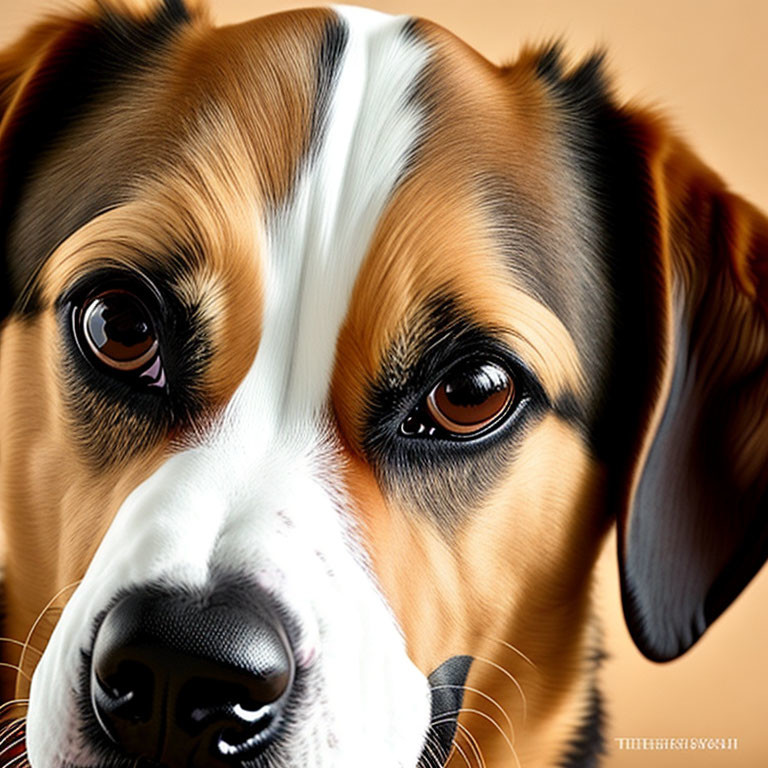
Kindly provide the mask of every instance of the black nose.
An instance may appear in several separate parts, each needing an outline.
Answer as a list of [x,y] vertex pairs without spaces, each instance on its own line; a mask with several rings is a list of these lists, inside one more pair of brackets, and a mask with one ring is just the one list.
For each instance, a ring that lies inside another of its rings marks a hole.
[[91,703],[101,729],[128,755],[172,767],[232,768],[253,759],[273,741],[280,727],[296,668],[286,633],[279,620],[266,607],[240,604],[215,595],[172,594],[152,589],[125,596],[105,616],[96,634],[91,667]]

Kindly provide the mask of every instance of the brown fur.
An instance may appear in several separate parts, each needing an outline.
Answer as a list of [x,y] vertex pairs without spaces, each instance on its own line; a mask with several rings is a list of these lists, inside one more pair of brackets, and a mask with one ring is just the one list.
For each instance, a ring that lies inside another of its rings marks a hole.
[[[307,145],[313,95],[313,59],[327,14],[303,12],[213,31],[199,18],[167,53],[158,69],[140,76],[130,94],[108,94],[67,137],[66,146],[43,161],[14,237],[22,244],[32,237],[32,223],[56,195],[73,194],[72,177],[110,140],[106,155],[96,159],[98,177],[127,163],[140,170],[118,206],[78,228],[53,253],[34,281],[40,307],[32,317],[12,316],[2,329],[0,381],[0,500],[7,539],[5,635],[23,641],[50,599],[81,577],[119,505],[174,449],[197,438],[244,377],[259,343],[261,295],[245,286],[261,285],[255,209],[285,198]],[[410,656],[425,675],[454,653],[476,656],[451,767],[474,762],[477,749],[488,766],[552,766],[559,760],[580,723],[592,678],[597,629],[591,598],[591,573],[610,521],[604,488],[611,467],[598,460],[583,429],[552,412],[532,425],[501,480],[447,534],[409,505],[408,493],[385,487],[364,455],[365,401],[386,357],[434,294],[448,293],[467,317],[494,331],[531,366],[552,401],[565,394],[585,399],[590,370],[568,325],[510,269],[473,172],[483,166],[491,177],[515,180],[525,215],[540,228],[548,248],[579,247],[574,236],[578,185],[561,137],[563,116],[527,54],[512,68],[495,68],[438,27],[421,23],[419,31],[436,49],[424,88],[425,103],[439,103],[417,169],[393,196],[360,274],[338,346],[331,400],[347,462],[344,476],[377,577],[405,635]],[[719,182],[661,123],[641,112],[622,113],[643,137],[642,163],[650,172],[649,196],[657,212],[654,310],[660,319],[659,366],[649,375],[651,395],[626,468],[630,500],[657,430],[672,380],[673,333],[669,324],[675,295],[686,295],[682,316],[703,313],[709,323],[703,363],[712,377],[755,378],[744,390],[725,433],[737,488],[766,490],[766,377],[766,220],[731,194],[723,197],[727,224],[722,250],[701,255],[691,201],[724,194]],[[54,302],[73,281],[104,259],[146,269],[179,243],[205,258],[190,261],[173,289],[185,304],[198,304],[214,350],[199,387],[206,408],[178,434],[155,436],[105,469],[82,447],[65,396]],[[74,22],[51,21],[0,56],[0,103],[6,107],[0,140],[17,117],[13,106],[30,87],[48,46]],[[47,638],[41,630],[23,663],[28,676]],[[243,79],[271,83],[264,87],[243,95]],[[275,49],[287,45],[292,53],[275,68]],[[710,296],[712,271],[718,274],[718,296]],[[439,493],[425,480],[423,494]],[[619,511],[626,532],[629,512]],[[180,136],[179,114],[188,118]]]

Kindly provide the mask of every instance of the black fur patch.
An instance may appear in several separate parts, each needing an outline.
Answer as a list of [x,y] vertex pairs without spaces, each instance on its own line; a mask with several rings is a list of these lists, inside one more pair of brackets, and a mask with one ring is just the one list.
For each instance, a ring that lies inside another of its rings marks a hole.
[[600,249],[601,232],[591,223],[593,200],[579,198],[584,211],[568,212],[569,222],[561,222],[559,211],[542,206],[516,179],[496,174],[483,174],[477,186],[493,219],[496,237],[509,269],[527,293],[549,309],[563,324],[574,342],[587,375],[585,405],[587,411],[591,410],[594,397],[589,385],[599,377],[601,363],[604,359],[609,328],[605,321],[605,307],[609,305],[610,298],[605,273],[594,265],[600,261],[594,253]]
[[[0,319],[4,318],[19,300],[22,292],[56,246],[78,227],[70,223],[67,231],[62,231],[50,221],[39,221],[38,248],[33,252],[14,253],[12,249],[12,227],[20,204],[41,162],[52,149],[60,145],[72,125],[86,118],[91,108],[108,92],[119,87],[131,76],[149,65],[153,58],[190,17],[181,0],[166,0],[155,16],[142,20],[128,18],[108,10],[101,18],[63,23],[61,32],[52,45],[42,66],[25,92],[25,97],[16,109],[9,127],[0,139],[0,299]],[[98,199],[89,200],[78,217],[84,222],[114,203],[115,189],[103,189]],[[34,297],[27,297],[25,311],[35,311]]]
[[560,763],[560,768],[598,768],[602,756],[605,752],[605,746],[603,734],[605,719],[601,694],[597,688],[593,687],[590,692],[585,716],[577,732],[572,739]]
[[539,56],[536,66],[537,74],[551,86],[565,104],[576,109],[584,117],[588,117],[588,111],[592,108],[599,110],[613,101],[613,93],[605,71],[605,53],[600,51],[588,57],[576,67],[567,72],[563,60],[563,45],[558,42],[544,49]]
[[569,742],[557,768],[598,768],[602,757],[605,753],[605,743],[603,732],[605,725],[605,716],[602,696],[597,684],[597,674],[606,656],[600,641],[588,657],[588,662],[590,666],[591,683],[585,708],[581,722]]
[[655,217],[647,208],[647,176],[640,160],[642,138],[637,135],[627,114],[618,107],[604,70],[604,56],[598,52],[568,72],[563,63],[560,44],[556,44],[543,51],[538,61],[537,72],[550,88],[563,112],[562,138],[573,159],[588,203],[599,224],[598,238],[592,240],[592,268],[604,276],[608,291],[605,295],[581,298],[594,353],[587,370],[587,376],[592,388],[588,430],[591,446],[598,458],[621,462],[631,447],[625,437],[628,432],[636,434],[644,410],[640,406],[651,390],[653,346],[647,340],[657,337],[654,326],[660,322],[658,312],[644,304],[644,297],[651,295],[650,285],[656,276],[647,267],[648,255],[653,247]]
[[458,715],[463,703],[466,680],[473,661],[473,656],[453,656],[431,673],[428,679],[432,697],[430,726],[422,755],[417,768],[434,768],[438,763],[442,765],[450,755],[457,728]]
[[326,23],[317,63],[315,100],[310,133],[310,143],[309,152],[310,158],[314,158],[322,143],[325,135],[327,118],[331,100],[342,59],[348,43],[349,31],[346,23],[343,18],[337,16]]

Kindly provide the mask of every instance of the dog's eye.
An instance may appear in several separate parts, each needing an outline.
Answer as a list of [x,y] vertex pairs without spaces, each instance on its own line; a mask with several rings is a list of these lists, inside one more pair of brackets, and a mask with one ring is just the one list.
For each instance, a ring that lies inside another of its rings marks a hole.
[[82,346],[87,353],[100,363],[115,371],[147,378],[146,384],[157,384],[160,371],[158,338],[150,312],[139,297],[125,289],[112,289],[92,297],[82,307],[75,317],[79,337],[85,342]]
[[471,363],[451,371],[432,391],[427,398],[428,411],[437,424],[447,431],[456,434],[471,434],[487,428],[504,415],[514,396],[514,385],[508,372],[497,363]]
[[[431,435],[436,431],[434,426],[452,435],[462,437],[470,437],[487,430],[499,422],[508,414],[515,399],[515,386],[511,374],[501,365],[495,362],[470,360],[462,363],[450,370],[426,397],[426,408],[410,415],[401,426],[401,432],[406,436]],[[423,422],[427,420],[434,422],[432,428]]]

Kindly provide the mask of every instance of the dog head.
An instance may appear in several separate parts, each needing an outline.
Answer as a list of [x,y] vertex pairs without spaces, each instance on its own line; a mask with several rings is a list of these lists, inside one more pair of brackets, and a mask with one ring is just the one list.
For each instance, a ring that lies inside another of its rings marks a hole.
[[632,636],[646,656],[664,661],[684,652],[735,597],[765,561],[766,261],[768,222],[697,160],[660,120],[615,103],[596,58],[567,73],[555,49],[525,52],[513,66],[497,68],[435,24],[353,9],[293,12],[219,30],[209,25],[202,11],[170,1],[138,9],[115,4],[39,26],[0,58],[0,231],[4,325],[0,355],[0,488],[9,548],[6,569],[9,633],[23,638],[56,593],[77,585],[33,674],[27,742],[32,768],[133,764],[138,759],[170,766],[434,766],[447,758],[471,658],[482,664],[471,709],[482,713],[491,697],[516,716],[526,704],[512,683],[528,679],[530,728],[552,760],[569,742],[591,644],[590,573],[608,525],[616,518],[625,611]]

